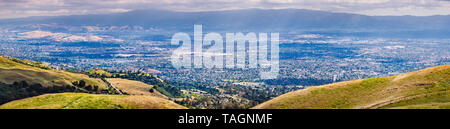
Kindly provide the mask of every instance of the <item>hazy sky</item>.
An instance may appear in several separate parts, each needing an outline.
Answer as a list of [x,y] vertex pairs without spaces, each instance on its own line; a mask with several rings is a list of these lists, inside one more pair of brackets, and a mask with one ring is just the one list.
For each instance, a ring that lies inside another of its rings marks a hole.
[[277,9],[290,8],[319,10],[337,12],[344,12],[371,15],[414,15],[418,16],[435,15],[446,15],[450,14],[450,0],[0,0],[0,18],[13,18],[33,16],[51,16],[62,15],[85,14],[111,13],[116,12],[124,12],[139,9],[158,9],[182,11],[199,11],[222,10],[257,8],[268,9]]

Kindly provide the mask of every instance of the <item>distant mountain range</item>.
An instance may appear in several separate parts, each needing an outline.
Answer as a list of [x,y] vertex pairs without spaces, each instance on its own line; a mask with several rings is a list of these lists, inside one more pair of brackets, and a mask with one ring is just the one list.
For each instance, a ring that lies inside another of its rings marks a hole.
[[450,27],[450,15],[424,16],[371,16],[343,13],[336,13],[319,11],[296,9],[265,10],[259,9],[247,9],[245,10],[215,11],[205,12],[180,12],[157,10],[139,10],[122,13],[60,16],[44,17],[34,17],[15,19],[0,20],[0,25],[9,25],[40,24],[57,23],[72,26],[95,25],[124,26],[122,25],[136,25],[146,27],[144,28],[152,27],[175,31],[192,31],[193,24],[202,24],[205,29],[217,31],[288,31],[311,30],[324,30],[367,31],[405,31],[409,33],[431,32],[439,34],[442,33],[448,34]]

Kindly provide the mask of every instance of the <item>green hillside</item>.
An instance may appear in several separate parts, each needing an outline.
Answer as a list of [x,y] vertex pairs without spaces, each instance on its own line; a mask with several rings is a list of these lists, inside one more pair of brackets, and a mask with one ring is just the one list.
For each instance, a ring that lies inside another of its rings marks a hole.
[[46,93],[74,92],[81,92],[98,93],[107,92],[108,87],[102,80],[94,78],[89,78],[86,74],[74,73],[62,70],[56,70],[42,63],[26,60],[22,60],[14,58],[8,57],[4,57],[0,56],[0,104],[14,100],[39,95]]
[[411,108],[415,109],[430,108],[441,108],[450,109],[450,65],[444,65],[398,75],[389,77],[358,80],[341,82],[327,85],[319,86],[291,92],[280,96],[268,101],[254,107],[254,109],[350,109],[367,108],[371,109],[380,108]]
[[13,101],[0,106],[0,109],[185,109],[187,108],[166,99],[150,96],[141,96],[119,95],[101,95],[97,94],[75,93],[60,93],[58,94],[47,94],[35,97],[28,98],[20,100]]

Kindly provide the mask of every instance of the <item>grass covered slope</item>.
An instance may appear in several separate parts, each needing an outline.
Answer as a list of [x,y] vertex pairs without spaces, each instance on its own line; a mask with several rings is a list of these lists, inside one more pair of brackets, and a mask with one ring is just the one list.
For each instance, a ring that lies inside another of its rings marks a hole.
[[72,85],[73,82],[82,80],[86,82],[87,85],[98,86],[102,89],[103,88],[107,88],[107,85],[100,80],[96,79],[89,78],[88,76],[83,74],[73,73],[61,70],[54,70],[42,64],[37,64],[38,62],[29,61],[16,59],[15,58],[9,59],[0,56],[0,82],[8,84],[13,84],[11,83],[25,81],[29,84],[36,84],[38,83],[45,87],[46,86],[57,86]]
[[156,90],[151,90],[153,87],[153,85],[149,85],[145,83],[139,81],[135,81],[126,79],[116,78],[107,78],[106,80],[119,89],[124,92],[131,95],[141,95],[158,97],[166,99],[168,99],[168,97],[160,93]]
[[0,109],[186,109],[186,107],[177,104],[171,101],[157,97],[147,96],[141,96],[119,95],[101,95],[97,94],[75,93],[60,93],[58,94],[47,94],[43,95],[10,102],[0,106]]
[[309,88],[288,93],[275,98],[254,107],[256,109],[334,109],[373,108],[413,108],[417,109],[426,108],[450,108],[450,65],[444,65],[398,75],[389,77],[358,80],[342,82]]
[[100,79],[93,78],[89,78],[86,74],[74,73],[62,70],[56,70],[42,63],[26,60],[22,60],[14,58],[8,57],[4,57],[0,56],[0,104],[2,104],[10,101],[24,98],[34,96],[50,93],[73,92],[79,92],[100,93],[107,92],[108,88],[107,84]]

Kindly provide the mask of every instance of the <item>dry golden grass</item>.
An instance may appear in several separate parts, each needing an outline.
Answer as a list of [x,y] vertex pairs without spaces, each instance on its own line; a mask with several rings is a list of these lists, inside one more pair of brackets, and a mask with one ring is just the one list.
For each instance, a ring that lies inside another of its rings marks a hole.
[[14,101],[1,105],[0,109],[188,109],[185,107],[177,104],[171,101],[157,97],[149,96],[118,95],[101,95],[97,94],[75,93],[59,93],[57,94],[47,94],[35,97],[28,98]]
[[[258,109],[299,109],[346,108],[422,108],[430,108],[430,105],[436,105],[436,108],[450,108],[446,102],[450,102],[450,96],[448,91],[450,91],[450,65],[444,65],[398,75],[389,77],[358,80],[341,82],[322,86],[313,87],[288,93],[258,105],[253,108]],[[444,103],[442,104],[435,104],[437,103]]]
[[138,81],[135,81],[131,80],[116,78],[109,78],[106,80],[119,89],[131,95],[137,95],[152,96],[168,99],[168,97],[160,93],[156,90],[152,93],[148,91],[154,86]]
[[100,89],[108,89],[105,83],[88,77],[87,75],[75,73],[59,70],[48,70],[30,66],[18,63],[7,59],[3,57],[0,57],[0,81],[7,84],[11,84],[15,82],[25,81],[29,83],[29,84],[33,84],[38,83],[44,86],[55,86],[72,85],[72,82],[83,80],[89,85],[94,85],[99,86]]

